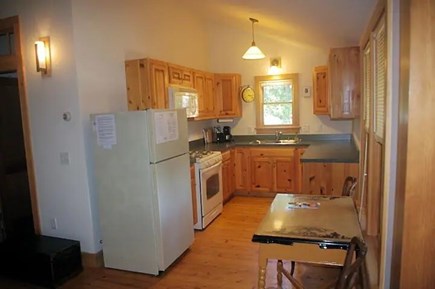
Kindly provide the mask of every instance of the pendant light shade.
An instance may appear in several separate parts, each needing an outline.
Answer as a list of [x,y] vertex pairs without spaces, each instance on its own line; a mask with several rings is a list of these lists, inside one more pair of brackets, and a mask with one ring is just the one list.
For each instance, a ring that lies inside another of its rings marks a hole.
[[258,22],[258,20],[253,18],[249,18],[249,19],[252,23],[252,38],[253,38],[251,46],[248,49],[242,57],[244,59],[252,60],[255,59],[261,59],[265,58],[265,56],[263,52],[257,47],[255,43],[254,32],[254,23]]

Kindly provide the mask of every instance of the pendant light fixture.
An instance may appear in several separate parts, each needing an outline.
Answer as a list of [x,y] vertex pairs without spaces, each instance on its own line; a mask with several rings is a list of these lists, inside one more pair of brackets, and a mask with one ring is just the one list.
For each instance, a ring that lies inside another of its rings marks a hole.
[[249,18],[249,19],[252,23],[252,36],[253,40],[251,45],[242,57],[244,59],[252,60],[257,59],[261,59],[265,58],[265,56],[263,52],[256,46],[254,36],[254,23],[260,22],[258,20],[253,18]]

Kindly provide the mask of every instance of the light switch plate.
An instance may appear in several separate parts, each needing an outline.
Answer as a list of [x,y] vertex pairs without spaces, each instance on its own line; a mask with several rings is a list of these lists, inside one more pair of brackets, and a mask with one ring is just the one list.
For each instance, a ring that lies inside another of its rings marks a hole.
[[311,88],[310,86],[306,86],[304,87],[303,88],[303,97],[310,97],[311,95]]

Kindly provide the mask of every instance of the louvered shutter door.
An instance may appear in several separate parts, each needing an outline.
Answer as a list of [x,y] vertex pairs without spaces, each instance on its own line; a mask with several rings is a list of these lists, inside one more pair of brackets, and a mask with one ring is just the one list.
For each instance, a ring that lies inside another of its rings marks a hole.
[[374,132],[379,141],[381,141],[384,139],[385,117],[385,109],[386,87],[386,49],[385,18],[383,17],[379,23],[375,31],[374,47],[375,59],[374,58],[375,63],[374,94]]
[[364,89],[364,119],[365,129],[367,133],[369,131],[370,121],[370,106],[371,100],[370,102],[371,94],[371,61],[370,44],[369,42],[364,50],[363,66],[364,64],[364,81],[363,85]]

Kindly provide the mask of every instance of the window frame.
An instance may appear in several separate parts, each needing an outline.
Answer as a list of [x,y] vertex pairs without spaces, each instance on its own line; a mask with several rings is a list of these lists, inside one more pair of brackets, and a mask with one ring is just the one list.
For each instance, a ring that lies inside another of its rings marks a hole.
[[[255,76],[255,87],[257,96],[256,101],[256,132],[261,134],[272,133],[276,131],[287,132],[297,132],[300,130],[299,119],[299,94],[298,73],[293,73],[291,74],[268,75],[264,76]],[[263,112],[264,110],[263,91],[261,87],[262,83],[272,82],[279,81],[291,81],[292,85],[293,100],[292,101],[292,125],[264,125]]]

